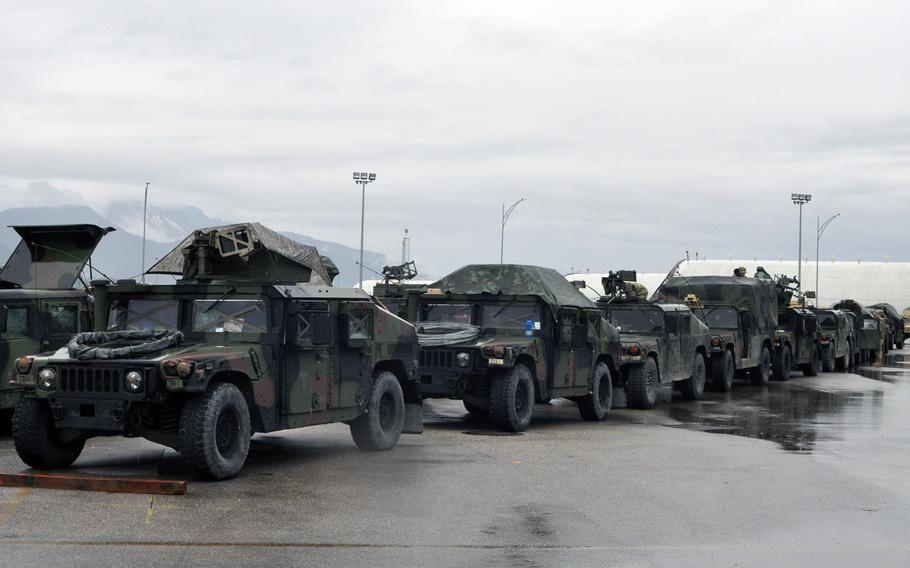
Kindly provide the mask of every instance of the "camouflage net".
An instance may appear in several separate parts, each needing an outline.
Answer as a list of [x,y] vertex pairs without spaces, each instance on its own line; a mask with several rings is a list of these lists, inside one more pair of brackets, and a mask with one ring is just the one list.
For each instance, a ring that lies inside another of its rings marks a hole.
[[457,344],[471,341],[480,336],[480,328],[470,324],[454,322],[423,322],[417,326],[418,341],[421,346],[441,346]]
[[86,332],[76,335],[67,345],[70,357],[77,360],[126,358],[134,356],[155,353],[173,345],[179,345],[183,338],[182,332],[171,330],[129,330],[125,331],[95,332]]

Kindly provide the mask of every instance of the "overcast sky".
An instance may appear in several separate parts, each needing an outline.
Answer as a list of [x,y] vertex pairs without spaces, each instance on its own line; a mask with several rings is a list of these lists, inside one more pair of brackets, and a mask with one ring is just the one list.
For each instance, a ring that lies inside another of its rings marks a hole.
[[[910,261],[906,248],[910,178],[910,3],[877,1],[501,2],[161,2],[152,2],[6,3],[0,25],[0,207],[34,203],[40,198],[105,208],[113,200],[140,199],[145,180],[152,182],[152,201],[161,204],[191,204],[218,218],[249,220],[355,246],[359,240],[360,193],[350,177],[353,170],[376,171],[379,179],[367,189],[367,248],[398,257],[403,228],[410,228],[417,265],[438,276],[467,262],[498,262],[500,205],[526,196],[506,227],[506,260],[575,270],[619,268],[666,269],[689,250],[712,258],[796,256],[798,211],[788,198],[795,191],[814,194],[804,211],[806,248],[814,259],[816,217],[842,212],[823,240],[822,258]],[[44,181],[60,191],[29,195],[29,182]]]

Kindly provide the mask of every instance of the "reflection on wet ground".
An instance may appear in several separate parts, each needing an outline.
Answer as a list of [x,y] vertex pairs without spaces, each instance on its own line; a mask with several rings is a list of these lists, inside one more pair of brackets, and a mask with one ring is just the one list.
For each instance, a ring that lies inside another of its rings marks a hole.
[[[864,432],[870,435],[881,431],[887,425],[892,436],[910,436],[899,419],[910,412],[910,357],[906,358],[904,351],[894,351],[888,355],[881,367],[866,366],[856,369],[854,373],[824,373],[812,378],[796,375],[788,382],[773,382],[767,387],[753,386],[744,381],[737,381],[731,393],[707,392],[701,401],[686,401],[668,388],[661,390],[658,407],[651,411],[613,409],[610,421],[656,425],[774,441],[787,451],[806,453],[816,452],[821,443],[840,440]],[[465,430],[467,424],[472,429],[465,434],[479,434],[492,429],[490,425],[466,414],[459,404],[430,401],[427,406],[427,420],[432,428]],[[545,428],[553,424],[579,420],[575,405],[562,399],[549,404],[536,406],[533,428]]]

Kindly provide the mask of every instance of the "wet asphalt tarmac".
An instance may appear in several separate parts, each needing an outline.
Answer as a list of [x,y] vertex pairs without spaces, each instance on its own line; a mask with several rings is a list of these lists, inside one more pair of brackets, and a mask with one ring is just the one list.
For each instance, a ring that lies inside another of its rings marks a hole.
[[[703,401],[687,402],[666,388],[655,411],[615,410],[605,424],[582,423],[573,404],[563,400],[537,407],[531,431],[520,435],[495,435],[488,424],[467,418],[459,402],[429,402],[426,433],[404,436],[396,450],[372,455],[356,450],[343,424],[256,436],[242,477],[221,484],[190,480],[187,496],[150,496],[0,488],[0,566],[262,566],[638,566],[909,566],[910,552],[910,354],[890,353],[882,368],[861,368],[859,374],[833,373],[755,388],[738,380],[731,394],[708,393]],[[177,454],[144,440],[93,439],[70,472],[186,479]],[[14,452],[7,428],[0,436],[0,472],[27,471]]]

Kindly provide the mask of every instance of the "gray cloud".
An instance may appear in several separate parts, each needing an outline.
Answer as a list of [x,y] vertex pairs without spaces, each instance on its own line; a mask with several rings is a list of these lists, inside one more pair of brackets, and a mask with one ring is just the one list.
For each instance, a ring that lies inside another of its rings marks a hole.
[[[276,227],[356,246],[359,236],[359,192],[349,177],[354,168],[379,172],[377,183],[368,188],[368,247],[396,257],[404,227],[411,229],[413,254],[437,275],[468,262],[498,260],[500,203],[528,197],[507,225],[507,259],[568,268],[627,266],[659,271],[695,249],[712,257],[795,255],[796,211],[787,198],[795,190],[816,195],[806,210],[806,239],[812,235],[815,217],[844,212],[825,237],[823,255],[910,260],[902,244],[910,168],[907,158],[910,77],[903,70],[910,42],[904,30],[910,6],[891,2],[693,2],[684,3],[592,2],[420,3],[313,2],[223,3],[80,3],[79,7],[13,4],[0,22],[0,130],[0,179],[5,207],[47,198],[103,205],[140,196],[145,181],[152,181],[152,200],[197,206],[213,217],[238,218],[237,212]],[[43,197],[28,185],[40,179],[69,192]]]

